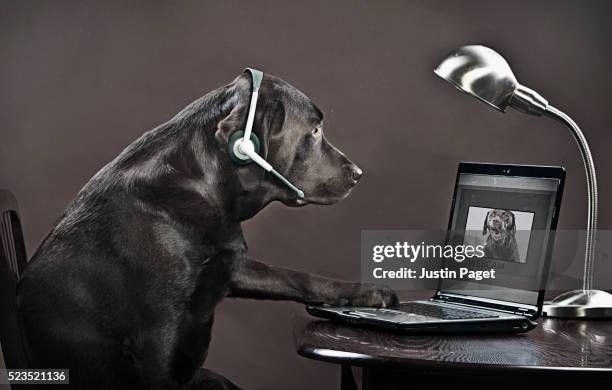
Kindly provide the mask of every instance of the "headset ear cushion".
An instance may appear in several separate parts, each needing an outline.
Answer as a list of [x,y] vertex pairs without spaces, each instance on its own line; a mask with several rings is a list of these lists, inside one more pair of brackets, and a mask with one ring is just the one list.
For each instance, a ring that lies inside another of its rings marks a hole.
[[[237,156],[234,151],[234,145],[236,141],[243,138],[244,131],[240,130],[233,133],[230,137],[228,141],[228,152],[231,159],[235,164],[240,165],[246,165],[252,162],[252,159],[248,158],[247,159],[243,159]],[[254,147],[254,151],[259,155],[260,147],[260,143],[258,138],[255,133],[252,132],[250,138],[253,143]]]

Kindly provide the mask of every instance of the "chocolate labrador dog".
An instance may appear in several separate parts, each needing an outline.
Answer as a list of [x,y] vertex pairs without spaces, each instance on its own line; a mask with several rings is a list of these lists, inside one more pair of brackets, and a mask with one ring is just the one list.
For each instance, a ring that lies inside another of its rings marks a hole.
[[323,136],[323,114],[308,97],[281,79],[266,74],[259,93],[254,129],[262,143],[260,153],[281,173],[305,191],[306,197],[301,200],[257,165],[235,166],[227,152],[227,140],[234,131],[244,129],[251,91],[251,78],[245,73],[227,85],[205,95],[182,110],[174,118],[141,136],[94,176],[77,195],[35,253],[18,286],[18,304],[29,362],[36,368],[70,368],[70,388],[87,389],[191,389],[236,388],[230,381],[202,367],[207,355],[215,308],[226,297],[295,301],[307,304],[381,306],[394,304],[398,297],[386,287],[343,282],[292,270],[269,266],[249,257],[240,224],[276,199],[287,205],[332,204],[348,196],[363,172]]
[[519,251],[515,235],[516,233],[515,215],[512,211],[499,209],[493,209],[488,212],[485,218],[482,232],[485,242],[484,252],[486,258],[517,262],[520,262],[520,258]]

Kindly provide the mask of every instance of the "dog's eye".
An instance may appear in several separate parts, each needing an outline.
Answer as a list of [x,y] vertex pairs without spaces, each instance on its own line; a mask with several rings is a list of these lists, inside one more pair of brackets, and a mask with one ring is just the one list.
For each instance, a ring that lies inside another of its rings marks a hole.
[[312,131],[312,135],[316,137],[318,137],[319,136],[321,132],[321,128],[319,126],[315,127]]

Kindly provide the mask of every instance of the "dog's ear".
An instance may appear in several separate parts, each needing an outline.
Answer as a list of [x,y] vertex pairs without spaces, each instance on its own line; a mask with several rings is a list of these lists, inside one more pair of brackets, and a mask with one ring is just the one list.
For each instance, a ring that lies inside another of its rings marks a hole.
[[488,218],[491,211],[488,211],[485,217],[483,227],[482,234],[485,235],[487,233],[488,229]]
[[[255,117],[253,128],[254,133],[258,135],[260,143],[260,149],[259,154],[265,158],[268,154],[268,140],[281,129],[284,124],[285,118],[285,108],[281,101],[273,100],[265,103],[265,97],[262,97],[258,103],[259,108]],[[249,107],[247,104],[239,103],[233,108],[229,114],[218,123],[215,134],[215,138],[220,145],[227,145],[230,137],[235,131],[244,130]]]
[[516,232],[515,216],[513,212],[512,211],[508,211],[511,216],[512,220],[510,225],[509,228],[513,233]]
[[242,73],[226,86],[226,101],[223,105],[230,105],[231,109],[227,115],[218,122],[214,137],[219,144],[225,146],[228,142],[231,135],[235,132],[244,129],[246,122],[250,101],[251,84],[250,77],[246,73]]
[[[267,153],[266,147],[267,143],[266,141],[281,129],[285,121],[285,108],[282,102],[277,99],[269,99],[270,93],[269,91],[270,83],[264,81],[260,89],[257,105],[258,108],[254,119],[253,128],[254,133],[260,138],[260,155],[265,157]],[[245,72],[234,80],[228,87],[234,91],[234,99],[238,101],[226,117],[222,119],[218,122],[215,134],[215,139],[222,145],[226,145],[229,141],[230,136],[235,132],[244,129],[250,105],[251,93],[251,81],[249,76]]]
[[230,137],[233,133],[240,130],[244,130],[244,127],[248,110],[248,104],[238,103],[225,118],[218,122],[215,134],[215,139],[222,145],[227,145]]

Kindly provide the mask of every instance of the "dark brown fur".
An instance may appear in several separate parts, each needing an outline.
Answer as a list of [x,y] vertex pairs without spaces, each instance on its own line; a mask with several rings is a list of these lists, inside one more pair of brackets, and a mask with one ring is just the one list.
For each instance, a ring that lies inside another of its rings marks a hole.
[[303,202],[255,164],[237,168],[231,161],[226,150],[228,137],[244,126],[251,92],[250,78],[246,74],[193,102],[169,121],[144,134],[95,175],[78,194],[35,253],[18,287],[18,302],[32,367],[71,369],[71,389],[161,389],[234,387],[227,379],[202,369],[208,350],[215,307],[224,297],[288,300],[311,304],[388,306],[398,299],[388,288],[346,283],[292,270],[274,267],[249,258],[240,224],[276,199],[290,206],[334,203],[346,197],[361,175],[358,167],[326,140],[321,131],[323,114],[305,95],[282,80],[268,75],[263,79],[254,130],[262,142],[261,154],[278,170],[306,192]]

